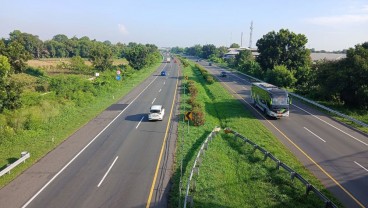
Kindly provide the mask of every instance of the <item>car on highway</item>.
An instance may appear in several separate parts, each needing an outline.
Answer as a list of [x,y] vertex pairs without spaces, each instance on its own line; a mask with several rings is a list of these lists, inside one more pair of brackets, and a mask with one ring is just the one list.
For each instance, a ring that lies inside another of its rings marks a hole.
[[166,76],[166,71],[161,71],[161,76]]
[[165,110],[162,106],[163,105],[152,105],[150,109],[150,111],[148,115],[148,120],[150,121],[157,120],[162,121],[164,116]]
[[227,75],[226,71],[222,71],[220,74],[220,77],[227,77]]
[[209,66],[212,66],[212,62],[209,62]]

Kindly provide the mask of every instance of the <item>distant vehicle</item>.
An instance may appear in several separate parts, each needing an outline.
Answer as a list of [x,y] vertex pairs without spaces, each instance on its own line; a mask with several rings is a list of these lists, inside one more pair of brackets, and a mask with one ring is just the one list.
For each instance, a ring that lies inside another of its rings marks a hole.
[[151,105],[150,111],[148,115],[148,119],[149,121],[158,120],[162,121],[163,119],[163,115],[164,117],[165,109],[161,106],[163,105],[153,105],[152,107]]
[[170,63],[171,59],[170,57],[167,57],[166,60],[167,63]]
[[212,62],[209,62],[209,66],[212,66]]
[[161,71],[161,76],[166,76],[166,71]]
[[251,89],[251,97],[255,106],[262,110],[265,114],[275,118],[288,117],[289,115],[289,105],[291,104],[291,100],[288,95],[288,92],[273,85],[263,82],[253,83]]
[[227,73],[224,71],[222,71],[220,75],[220,77],[227,77]]

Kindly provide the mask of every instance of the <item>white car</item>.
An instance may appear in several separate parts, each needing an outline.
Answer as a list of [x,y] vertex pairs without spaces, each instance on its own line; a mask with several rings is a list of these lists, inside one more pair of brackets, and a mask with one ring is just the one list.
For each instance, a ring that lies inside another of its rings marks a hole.
[[165,110],[162,106],[163,105],[153,105],[152,107],[151,105],[150,111],[148,116],[148,120],[152,121],[153,120],[158,120],[162,121],[164,116]]

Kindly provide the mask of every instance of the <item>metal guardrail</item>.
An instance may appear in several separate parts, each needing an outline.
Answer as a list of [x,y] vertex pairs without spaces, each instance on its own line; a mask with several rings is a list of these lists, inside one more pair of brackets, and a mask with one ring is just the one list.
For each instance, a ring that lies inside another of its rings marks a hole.
[[365,123],[349,116],[341,113],[339,112],[322,105],[318,103],[307,99],[301,96],[294,93],[288,93],[292,95],[292,96],[297,97],[297,98],[309,103],[323,109],[329,112],[337,115],[344,118],[349,120],[364,127],[368,127],[368,124]]
[[[294,93],[289,92],[289,94],[308,103],[316,106],[329,112],[337,115],[341,117],[351,121],[355,123],[364,127],[368,127],[368,124],[365,123],[349,116],[341,113],[332,109],[322,105],[316,102],[303,97]],[[260,82],[264,82],[264,81],[246,74],[238,71],[237,72],[248,77],[252,79]]]
[[0,173],[0,177],[6,174],[6,173],[10,173],[10,171],[21,163],[23,162],[30,157],[30,153],[28,152],[22,152],[21,154],[21,158],[18,159],[18,160],[11,164],[3,170]]
[[[204,155],[204,151],[208,149],[208,144],[216,135],[216,133],[221,129],[217,127],[215,127],[202,144],[200,149],[197,154],[197,156],[194,162],[189,178],[187,183],[186,192],[184,203],[184,208],[186,208],[188,200],[191,204],[191,207],[193,207],[193,198],[190,196],[189,195],[190,186],[192,182],[191,183],[194,174],[195,172],[198,176],[199,174],[199,164],[201,163],[201,159],[200,156],[203,155]],[[193,189],[195,189],[195,183],[194,181]]]
[[264,154],[264,159],[265,161],[268,157],[276,163],[276,167],[279,171],[280,167],[289,172],[291,180],[297,179],[305,185],[306,189],[306,194],[307,194],[312,191],[314,193],[325,203],[325,207],[332,208],[337,208],[337,206],[330,200],[311,184],[298,173],[281,161],[269,152],[252,141],[243,136],[235,131],[231,130],[230,128],[226,128],[225,131],[227,133],[233,133],[235,136],[235,138],[238,137],[242,139],[245,143],[249,143],[253,146],[255,150],[258,150]]

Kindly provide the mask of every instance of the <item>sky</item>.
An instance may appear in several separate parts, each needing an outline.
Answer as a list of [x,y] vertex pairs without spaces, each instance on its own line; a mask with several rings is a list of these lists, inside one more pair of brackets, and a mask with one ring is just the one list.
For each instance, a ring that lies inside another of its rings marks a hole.
[[330,51],[347,49],[368,41],[368,0],[260,0],[256,1],[244,0],[169,0],[59,0],[55,1],[45,0],[0,0],[0,38],[9,38],[9,33],[15,30],[36,35],[43,41],[52,39],[56,34],[66,34],[69,38],[74,37],[80,38],[84,36],[101,41],[109,40],[113,43],[121,42],[126,44],[130,42],[155,44],[159,47],[190,47],[195,45],[213,44],[217,46],[229,46],[233,42],[248,48],[250,41],[250,25],[253,20],[252,47],[256,47],[256,41],[269,32],[285,29],[298,34],[304,34],[308,40],[306,47]]

